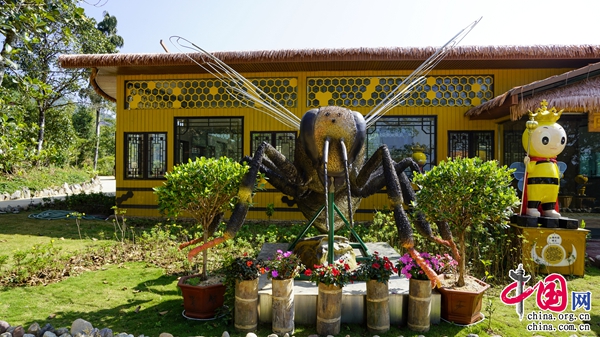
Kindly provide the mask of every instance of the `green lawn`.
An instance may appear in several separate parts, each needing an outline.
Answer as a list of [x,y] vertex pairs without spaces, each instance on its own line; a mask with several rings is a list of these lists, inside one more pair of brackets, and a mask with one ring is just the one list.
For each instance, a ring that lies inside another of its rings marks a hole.
[[[168,332],[176,336],[220,336],[225,329],[233,336],[246,336],[235,332],[233,326],[220,321],[203,322],[189,321],[182,317],[182,301],[176,286],[177,276],[167,274],[164,269],[146,261],[109,264],[98,270],[86,272],[46,286],[12,287],[0,289],[0,319],[26,328],[34,322],[44,325],[49,323],[56,327],[69,327],[75,319],[82,318],[89,321],[97,328],[109,327],[115,332],[126,332],[137,336],[141,334],[156,337],[162,332]],[[80,241],[74,219],[48,221],[29,219],[26,213],[14,215],[0,215],[0,255],[54,240],[54,244],[66,250],[73,251],[89,247],[109,244],[114,230],[111,222],[83,220],[81,226],[84,239]],[[500,302],[499,293],[505,285],[499,285],[492,288],[485,294],[483,313],[489,318],[475,326],[463,327],[444,322],[433,326],[425,336],[466,336],[472,332],[481,336],[570,336],[574,333],[557,332],[551,333],[527,333],[528,320],[519,321],[514,306],[506,306]],[[288,234],[285,229],[274,226],[246,225],[238,235],[237,241],[226,244],[214,256],[250,251],[262,242],[270,242]],[[592,291],[591,331],[580,336],[600,336],[600,315],[597,307],[600,303],[600,269],[587,267],[585,277],[567,278],[569,291]],[[342,324],[341,336],[373,336],[363,326]],[[381,337],[419,336],[405,327],[393,327]],[[295,336],[304,337],[316,333],[314,326],[297,326]],[[525,313],[539,311],[532,296],[525,301]],[[270,325],[260,325],[257,336],[266,336],[271,333]],[[493,313],[486,307],[490,299],[492,304]],[[491,331],[486,330],[491,317]],[[580,308],[576,313],[584,312]],[[564,312],[571,312],[570,307]]]

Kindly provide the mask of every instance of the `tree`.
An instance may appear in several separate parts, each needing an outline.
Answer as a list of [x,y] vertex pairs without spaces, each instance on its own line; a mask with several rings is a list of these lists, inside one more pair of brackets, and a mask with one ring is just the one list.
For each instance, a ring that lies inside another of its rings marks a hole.
[[[45,27],[36,31],[35,39],[27,40],[19,37],[27,35],[13,33],[20,32],[22,25],[17,24],[13,21],[8,21],[6,31],[14,35],[11,40],[5,39],[5,47],[9,41],[13,50],[10,54],[19,69],[11,71],[13,77],[20,83],[22,90],[27,89],[32,93],[31,98],[34,103],[38,126],[37,147],[38,156],[42,154],[46,128],[46,119],[49,111],[55,109],[59,110],[71,103],[69,97],[88,81],[88,71],[83,69],[65,70],[58,67],[57,60],[59,54],[68,53],[110,53],[117,50],[95,26],[95,20],[87,18],[83,13],[83,9],[76,6],[77,0],[36,0],[28,4],[11,2],[10,14],[22,12],[26,9],[32,9],[30,15],[41,20]],[[13,17],[7,14],[6,17]]]
[[[248,166],[240,164],[227,157],[222,157],[218,159],[201,157],[187,163],[174,166],[173,171],[166,174],[166,182],[161,186],[153,189],[158,197],[159,212],[175,218],[181,214],[188,214],[198,223],[198,227],[202,232],[202,238],[195,238],[180,248],[202,241],[206,243],[215,232],[222,219],[224,212],[233,208],[237,201],[238,190],[243,178],[248,171]],[[207,279],[207,265],[208,261],[207,250],[203,250],[203,259],[202,278]]]
[[511,185],[512,178],[511,174],[513,170],[509,170],[506,166],[500,168],[496,161],[483,161],[477,158],[459,158],[446,160],[425,173],[416,172],[412,181],[421,188],[416,194],[415,211],[423,213],[429,221],[442,226],[447,223],[452,233],[443,238],[453,241],[458,236],[459,257],[453,249],[454,259],[459,262],[458,270],[459,274],[457,286],[464,286],[464,277],[466,270],[465,256],[466,252],[465,238],[467,234],[482,230],[484,225],[499,225],[505,223],[519,202],[516,192]]

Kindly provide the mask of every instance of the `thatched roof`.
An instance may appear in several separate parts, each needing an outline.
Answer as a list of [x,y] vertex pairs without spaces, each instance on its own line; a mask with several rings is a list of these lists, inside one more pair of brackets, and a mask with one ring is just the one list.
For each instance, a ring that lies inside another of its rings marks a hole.
[[[241,52],[215,52],[214,55],[241,73],[312,71],[361,71],[414,70],[435,51],[436,47],[392,47],[386,48],[307,49],[300,50],[251,51]],[[494,69],[545,68],[575,68],[600,61],[600,45],[578,45],[566,46],[550,45],[548,46],[459,46],[448,53],[444,60],[437,65],[436,69]],[[97,68],[97,74],[94,78],[96,87],[109,97],[116,97],[116,75],[205,73],[203,69],[194,64],[184,53],[161,53],[159,54],[107,54],[63,55],[59,57],[60,65],[65,68]],[[202,61],[199,53],[187,54],[196,60]]]
[[[218,52],[212,53],[227,64],[260,63],[281,63],[373,61],[391,61],[408,60],[423,61],[435,51],[437,47],[388,47],[382,48],[315,49],[229,52]],[[543,46],[459,46],[448,53],[445,60],[467,60],[471,61],[486,60],[536,60],[581,59],[600,58],[600,45],[578,45],[568,46],[550,45]],[[99,67],[148,66],[162,66],[195,65],[188,57],[188,55],[198,61],[202,60],[199,53],[164,53],[159,54],[102,54],[62,55],[59,59],[61,66],[66,68]]]
[[472,119],[494,119],[509,115],[512,120],[518,120],[530,110],[534,111],[543,99],[548,100],[548,106],[571,112],[600,112],[600,61],[578,69],[525,85],[516,87],[483,104],[469,110],[464,114]]

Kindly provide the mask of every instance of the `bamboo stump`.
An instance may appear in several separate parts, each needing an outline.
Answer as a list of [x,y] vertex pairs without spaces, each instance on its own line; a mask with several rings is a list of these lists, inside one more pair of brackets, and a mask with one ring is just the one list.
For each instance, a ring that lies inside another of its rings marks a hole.
[[317,318],[316,329],[318,334],[323,336],[339,334],[341,326],[341,314],[342,292],[342,288],[334,285],[326,285],[320,282],[318,286],[317,309]]
[[377,280],[369,280],[366,285],[367,289],[367,305],[366,309],[367,315],[367,327],[371,333],[386,333],[390,328],[389,294],[387,283],[378,282]]
[[244,280],[242,281],[236,280],[235,291],[234,325],[237,331],[242,332],[251,332],[256,331],[258,319],[258,279],[252,280]]
[[294,279],[288,279],[281,280],[273,279],[272,282],[272,332],[278,335],[282,336],[286,334],[292,335],[294,331],[294,314],[295,310],[294,295]]
[[411,278],[409,281],[409,290],[408,313],[407,322],[409,329],[419,332],[428,332],[430,328],[431,291],[431,282],[428,280],[418,280]]

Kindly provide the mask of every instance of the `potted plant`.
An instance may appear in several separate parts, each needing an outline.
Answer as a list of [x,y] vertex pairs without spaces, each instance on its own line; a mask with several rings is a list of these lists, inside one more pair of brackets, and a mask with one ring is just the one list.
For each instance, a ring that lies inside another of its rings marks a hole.
[[235,295],[234,308],[234,325],[237,331],[242,332],[252,332],[257,329],[258,319],[258,281],[261,274],[264,274],[265,270],[263,262],[247,255],[245,252],[242,257],[236,257],[228,260],[223,270],[226,276],[226,284],[233,286]]
[[[427,276],[411,255],[407,253],[398,260],[397,267],[398,272],[409,280],[409,292],[407,324],[412,331],[425,332],[429,331],[430,325],[431,283]],[[449,254],[431,256],[433,255],[424,252],[419,254],[428,266],[438,274],[444,274],[454,270],[457,263]]]
[[350,269],[350,265],[343,260],[338,260],[331,264],[314,265],[314,269],[306,269],[304,273],[310,280],[318,285],[317,308],[317,318],[316,327],[318,335],[336,335],[340,332],[341,324],[341,313],[342,291],[343,286],[352,281],[354,276]]
[[378,252],[375,252],[363,261],[361,261],[356,271],[357,280],[358,279],[366,282],[367,292],[366,298],[367,302],[366,310],[367,312],[367,327],[373,333],[384,333],[388,331],[390,327],[389,292],[388,282],[392,274],[397,273],[397,269],[387,256],[380,256]]
[[[490,286],[482,282],[474,282],[480,285],[472,304],[466,306],[462,303],[456,307],[473,309],[471,313],[461,310],[466,317],[461,318],[450,313],[453,305],[447,301],[449,297],[444,295],[444,291],[449,290],[459,291],[458,287],[465,287],[466,261],[467,253],[466,236],[472,233],[484,231],[486,226],[496,226],[506,224],[508,219],[519,202],[516,191],[511,185],[512,179],[511,175],[512,171],[505,166],[500,167],[496,161],[483,161],[477,158],[464,158],[448,159],[425,173],[414,172],[413,182],[419,186],[413,206],[417,212],[422,212],[431,223],[436,223],[444,237],[450,244],[454,258],[458,263],[458,275],[452,283],[441,288],[442,296],[442,317],[458,323],[468,324],[480,319],[481,300],[484,291]],[[458,245],[453,241],[458,237]]]
[[[230,210],[237,200],[238,190],[241,181],[249,168],[225,157],[219,159],[202,157],[184,164],[175,166],[172,171],[165,174],[166,180],[162,186],[153,189],[158,198],[159,212],[175,219],[180,215],[192,217],[196,223],[192,231],[190,241],[180,245],[180,249],[202,242],[206,242],[215,232],[222,219],[224,212]],[[214,317],[216,309],[223,305],[224,285],[219,280],[204,284],[197,281],[208,282],[208,253],[205,249],[202,256],[202,269],[200,274],[180,278],[178,284],[184,298],[185,315],[194,318],[200,318],[204,319]],[[192,261],[197,253],[192,249],[188,254],[188,261]],[[188,284],[190,280],[196,280],[195,285]]]
[[274,256],[266,262],[266,270],[268,278],[272,280],[272,331],[278,335],[293,334],[295,328],[294,323],[295,302],[294,301],[294,278],[297,277],[304,268],[299,257],[291,251],[284,252],[281,250],[277,250]]

